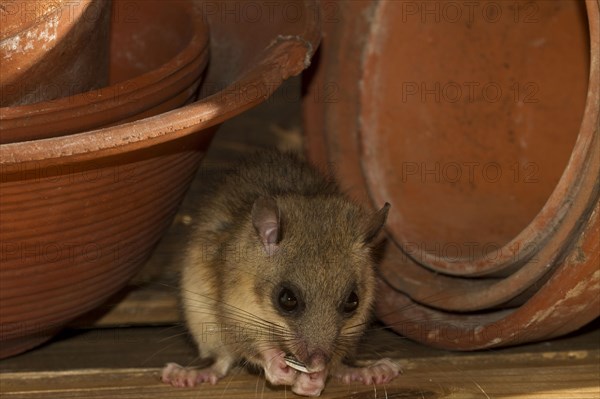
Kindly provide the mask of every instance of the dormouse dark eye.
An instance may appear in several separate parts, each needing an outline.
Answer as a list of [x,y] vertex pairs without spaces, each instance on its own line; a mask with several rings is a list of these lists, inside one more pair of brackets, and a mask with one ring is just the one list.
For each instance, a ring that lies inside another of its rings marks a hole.
[[287,288],[283,288],[280,292],[278,299],[278,303],[281,308],[282,309],[287,312],[291,312],[297,309],[298,305],[298,300],[295,294],[291,289]]
[[357,308],[359,303],[359,299],[356,293],[352,291],[346,300],[343,306],[343,312],[347,314],[353,313]]

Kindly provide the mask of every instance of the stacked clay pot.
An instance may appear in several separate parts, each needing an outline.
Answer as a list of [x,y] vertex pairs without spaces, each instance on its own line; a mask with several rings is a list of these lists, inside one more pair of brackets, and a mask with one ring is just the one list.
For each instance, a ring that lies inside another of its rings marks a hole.
[[[291,20],[281,12],[274,15],[262,4],[262,21],[222,14],[238,2],[115,0],[113,7],[113,40],[111,44],[111,85],[106,99],[106,88],[47,103],[35,109],[34,104],[2,109],[2,117],[12,122],[11,128],[28,134],[28,140],[19,140],[18,134],[0,145],[0,258],[0,358],[19,353],[49,339],[69,321],[100,304],[126,284],[145,261],[171,221],[219,124],[265,100],[284,79],[298,74],[307,66],[320,37],[315,1],[287,1],[279,4],[300,10],[302,15]],[[14,110],[31,113],[30,120]]]
[[413,339],[442,348],[466,350],[502,346],[550,338],[576,330],[600,315],[599,225],[598,216],[600,77],[600,22],[598,1],[559,0],[550,2],[479,2],[469,5],[452,2],[324,2],[322,6],[333,18],[325,22],[320,63],[306,91],[305,118],[309,154],[319,165],[330,165],[346,189],[371,209],[377,209],[386,201],[392,204],[387,225],[388,238],[381,265],[377,316],[393,329]]

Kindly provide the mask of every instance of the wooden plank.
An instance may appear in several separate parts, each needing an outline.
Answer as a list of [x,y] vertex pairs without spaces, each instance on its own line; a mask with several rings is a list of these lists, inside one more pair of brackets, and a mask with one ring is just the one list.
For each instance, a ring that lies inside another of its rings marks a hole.
[[[370,332],[360,351],[360,358],[363,363],[384,356],[391,356],[403,366],[404,374],[388,386],[374,388],[369,386],[349,385],[330,380],[322,398],[468,398],[569,399],[598,399],[600,395],[600,329],[597,324],[583,333],[563,339],[511,348],[471,353],[455,353],[428,348],[400,337],[388,331],[377,329]],[[279,398],[294,397],[287,388],[268,386],[262,376],[251,374],[239,368],[215,386],[206,385],[193,389],[176,389],[161,383],[159,377],[161,366],[168,361],[176,361],[182,364],[193,364],[195,359],[194,349],[187,340],[181,327],[165,328],[143,328],[100,329],[64,334],[49,345],[21,356],[0,362],[0,396],[8,398],[37,399],[44,398],[197,398],[201,397],[254,398]]]
[[73,328],[130,326],[143,325],[166,325],[180,322],[180,315],[176,290],[167,286],[128,287],[103,305],[71,322],[69,326]]
[[[0,372],[13,372],[78,369],[85,368],[146,368],[159,367],[168,362],[174,361],[183,364],[193,363],[196,357],[196,351],[188,337],[186,330],[183,326],[167,326],[161,327],[127,328],[114,328],[65,331],[48,344],[22,355],[0,361]],[[500,367],[494,363],[499,359],[505,359],[503,364],[511,366],[510,359],[514,360],[519,365],[528,366],[527,358],[539,363],[585,359],[586,353],[595,353],[600,351],[600,323],[595,323],[587,329],[576,335],[550,341],[515,347],[477,352],[453,352],[433,349],[406,339],[376,325],[369,330],[358,351],[358,360],[365,360],[387,357],[401,359],[409,366],[411,361],[420,362],[452,362],[461,368],[464,363],[478,362],[484,367]]]
[[[532,363],[530,367],[514,367],[482,368],[475,362],[458,367],[450,362],[412,362],[405,370],[404,375],[386,386],[374,387],[330,381],[322,395],[323,399],[348,397],[355,398],[489,398],[493,397],[539,399],[561,398],[596,399],[600,396],[598,381],[597,355],[587,361],[575,360],[566,364],[550,366]],[[253,398],[280,398],[291,397],[289,388],[268,386],[261,376],[248,374],[245,370],[237,369],[217,385],[205,385],[192,389],[177,389],[161,383],[159,379],[160,369],[85,369],[73,371],[8,373],[2,375],[2,397],[26,399],[33,398],[188,398],[206,397]]]

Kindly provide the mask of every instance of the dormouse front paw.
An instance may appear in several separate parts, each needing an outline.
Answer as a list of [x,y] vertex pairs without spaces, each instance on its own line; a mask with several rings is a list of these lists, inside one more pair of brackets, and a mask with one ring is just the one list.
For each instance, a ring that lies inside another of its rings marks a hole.
[[174,363],[168,363],[163,369],[161,375],[161,380],[165,383],[170,384],[175,387],[192,387],[207,382],[215,385],[219,379],[223,377],[223,375],[214,369],[209,367],[210,368],[199,369],[184,367]]
[[357,382],[365,384],[384,384],[390,382],[401,373],[401,369],[398,364],[387,358],[383,358],[370,365],[363,367],[352,367],[344,365],[341,365],[332,372],[332,375],[346,383]]
[[296,381],[291,390],[298,395],[309,396],[320,396],[321,393],[325,386],[325,382],[327,378],[328,374],[328,370],[323,370],[323,371],[312,373],[300,373],[296,380]]
[[286,354],[282,351],[276,350],[268,350],[263,352],[263,360],[264,364],[263,366],[266,378],[272,385],[293,385],[297,378],[298,372],[287,365],[284,358]]

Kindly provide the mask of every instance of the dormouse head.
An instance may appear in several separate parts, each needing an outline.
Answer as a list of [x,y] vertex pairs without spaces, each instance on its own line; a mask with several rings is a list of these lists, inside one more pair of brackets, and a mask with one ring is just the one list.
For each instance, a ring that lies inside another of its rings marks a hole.
[[254,262],[257,276],[255,290],[262,299],[262,306],[270,311],[271,322],[284,327],[274,337],[282,342],[283,350],[308,366],[311,371],[321,371],[330,361],[342,359],[356,343],[370,318],[374,295],[375,277],[372,255],[373,243],[385,223],[390,205],[386,203],[379,211],[369,214],[342,196],[284,197],[259,197],[253,204],[251,215],[254,237],[257,248]]

